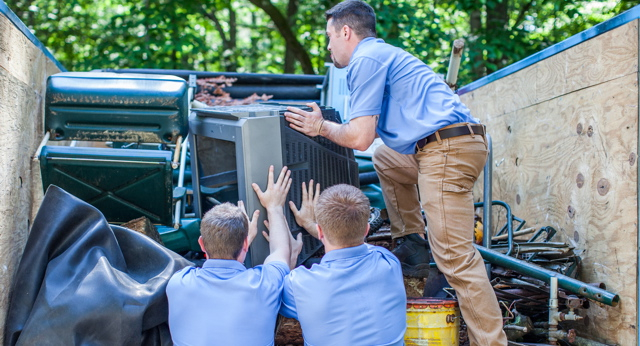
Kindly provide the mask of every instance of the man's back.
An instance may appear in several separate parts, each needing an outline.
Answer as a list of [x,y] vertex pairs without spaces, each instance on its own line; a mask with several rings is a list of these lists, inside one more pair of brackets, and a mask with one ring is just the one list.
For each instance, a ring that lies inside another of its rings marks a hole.
[[300,267],[294,270],[285,279],[285,287],[283,293],[283,304],[280,312],[285,316],[297,318],[301,323],[306,345],[389,345],[402,344],[406,325],[406,298],[400,264],[396,257],[384,248],[364,244],[359,246],[330,251],[325,255],[320,264],[316,264],[310,269]]
[[247,269],[239,261],[231,260],[211,259],[206,261],[202,268],[186,268],[176,273],[171,279],[167,287],[167,294],[169,302],[169,323],[173,341],[177,345],[273,345],[275,324],[278,309],[280,305],[280,296],[284,277],[290,270],[285,263],[278,261]]

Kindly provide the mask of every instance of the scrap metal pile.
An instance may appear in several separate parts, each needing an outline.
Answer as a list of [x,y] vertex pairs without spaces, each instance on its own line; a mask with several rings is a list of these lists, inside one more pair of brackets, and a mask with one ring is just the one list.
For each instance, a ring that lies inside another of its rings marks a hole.
[[552,227],[548,226],[540,228],[524,228],[525,221],[512,215],[509,207],[505,202],[496,201],[492,204],[504,207],[506,220],[501,229],[491,238],[490,249],[481,246],[477,246],[484,259],[491,264],[491,281],[504,314],[505,328],[509,341],[527,343],[544,343],[566,345],[607,345],[582,334],[585,328],[581,328],[591,301],[616,307],[619,299],[617,295],[606,291],[605,283],[587,284],[576,279],[580,272],[581,260],[574,252],[574,248],[568,244],[556,241],[558,232]]
[[[533,227],[525,228],[525,221],[512,215],[509,207],[505,202],[494,201],[494,205],[505,207],[506,221],[496,234],[492,236],[490,249],[477,245],[479,251],[490,266],[491,273],[490,279],[503,312],[504,328],[511,345],[555,344],[560,345],[607,345],[604,340],[596,340],[591,336],[584,334],[584,319],[590,304],[604,304],[616,307],[619,299],[618,295],[608,292],[604,283],[587,284],[576,279],[580,271],[581,261],[571,245],[558,241],[557,231],[552,227],[548,226],[537,229]],[[389,248],[393,247],[388,226],[385,225],[370,233],[366,241]],[[482,220],[476,216],[476,243],[482,243]],[[446,283],[439,288],[443,295],[455,296],[455,292]],[[464,332],[464,323],[462,323],[460,345],[465,345],[467,341]],[[428,281],[438,279],[438,275],[430,275],[425,286],[430,289],[434,284]]]

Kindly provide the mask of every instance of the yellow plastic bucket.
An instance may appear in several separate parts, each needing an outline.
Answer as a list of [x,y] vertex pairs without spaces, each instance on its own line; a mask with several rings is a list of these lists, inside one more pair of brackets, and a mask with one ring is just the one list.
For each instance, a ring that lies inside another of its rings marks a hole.
[[459,340],[460,314],[457,301],[449,299],[425,298],[407,298],[407,328],[404,339],[406,345],[426,345],[433,346],[448,345],[459,346]]

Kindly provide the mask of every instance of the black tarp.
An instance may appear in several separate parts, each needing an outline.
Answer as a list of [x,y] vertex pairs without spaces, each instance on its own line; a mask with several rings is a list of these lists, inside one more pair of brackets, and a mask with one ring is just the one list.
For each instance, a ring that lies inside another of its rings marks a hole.
[[134,231],[109,224],[98,210],[53,185],[48,189],[34,222],[12,286],[5,330],[4,345],[171,345],[167,322],[168,308],[165,292],[166,284],[173,273],[191,263],[145,236]]

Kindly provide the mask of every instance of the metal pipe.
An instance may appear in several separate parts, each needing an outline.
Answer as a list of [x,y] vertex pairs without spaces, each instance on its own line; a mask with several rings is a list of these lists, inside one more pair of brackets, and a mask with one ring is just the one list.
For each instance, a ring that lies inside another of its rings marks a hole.
[[[186,161],[188,146],[189,135],[187,135],[182,145],[182,149],[180,152],[180,165],[179,169],[178,184],[177,182],[178,187],[184,187],[184,180]],[[180,216],[182,213],[183,204],[182,206],[182,200],[177,200],[176,204],[174,216],[174,229],[179,229],[181,224]]]
[[271,98],[278,100],[320,100],[320,90],[314,85],[235,85],[226,87],[222,90],[229,93],[232,98],[245,98],[255,94],[259,96],[265,94],[273,97]]
[[548,341],[550,345],[557,345],[557,339],[554,333],[558,330],[558,293],[557,295],[558,287],[558,278],[554,276],[550,277],[550,288],[549,311],[549,315],[548,320],[549,326]]
[[172,162],[172,168],[174,169],[178,168],[178,159],[180,158],[182,143],[182,136],[178,136],[177,140],[176,141],[176,146],[174,152],[174,156]]
[[32,159],[34,161],[38,161],[43,147],[45,146],[50,138],[51,133],[47,131],[44,136],[42,140],[37,148],[35,153]]
[[[483,206],[491,205],[492,197],[492,164],[493,160],[492,143],[491,135],[485,134],[488,148],[488,156],[484,168],[483,185],[484,189],[483,194]],[[492,207],[487,208],[483,208],[483,227],[484,231],[483,242],[483,246],[488,249],[491,249],[492,216]],[[491,276],[491,264],[487,262],[486,268],[489,279]]]
[[[559,330],[553,333],[556,338],[569,342],[572,346],[613,346],[615,345],[602,343],[596,341],[577,336],[575,330],[572,329],[567,332],[563,330]],[[536,335],[545,335],[549,333],[548,329],[536,328],[532,331]]]
[[[513,230],[512,223],[514,218],[513,217],[510,206],[506,203],[502,201],[496,201],[491,202],[490,206],[496,205],[500,205],[506,209],[506,214],[507,220],[506,224],[508,245],[508,249],[505,255],[511,255],[513,251],[514,246],[513,237]],[[483,207],[483,211],[484,213],[487,209],[491,210],[491,208],[486,208],[484,201],[479,203],[474,203],[474,207]],[[483,243],[487,237],[486,235],[487,231],[485,231],[485,235],[483,238]]]
[[456,39],[453,43],[452,50],[450,58],[449,65],[445,81],[451,88],[455,88],[457,81],[458,74],[464,46],[464,40],[460,39]]
[[[203,214],[202,210],[201,191],[200,182],[199,175],[200,177],[199,166],[198,154],[197,145],[197,139],[193,132],[186,137],[189,139],[189,147],[194,149],[190,150],[191,154],[191,164],[192,178],[193,200],[193,204],[196,218],[202,218]],[[189,130],[193,131],[192,129]]]
[[125,73],[162,74],[163,75],[173,75],[189,81],[189,75],[195,75],[199,78],[214,78],[222,76],[229,78],[236,78],[237,80],[234,85],[258,84],[267,85],[309,85],[322,84],[325,79],[325,75],[293,74],[269,74],[249,73],[227,72],[208,72],[189,70],[167,69],[101,69],[102,72]]
[[524,275],[532,277],[549,283],[551,277],[557,277],[559,287],[567,290],[575,294],[581,295],[595,301],[616,307],[619,302],[619,295],[615,294],[561,274],[541,267],[491,250],[481,246],[476,245],[483,258],[493,264],[501,266],[515,271]]
[[[533,227],[522,230],[513,232],[513,237],[521,236],[535,232],[537,230]],[[492,237],[492,241],[498,241],[508,239],[508,234],[506,235],[501,235]]]
[[360,185],[361,186],[372,184],[378,184],[380,181],[378,176],[376,172],[375,171],[373,172],[367,172],[359,173],[359,177]]

